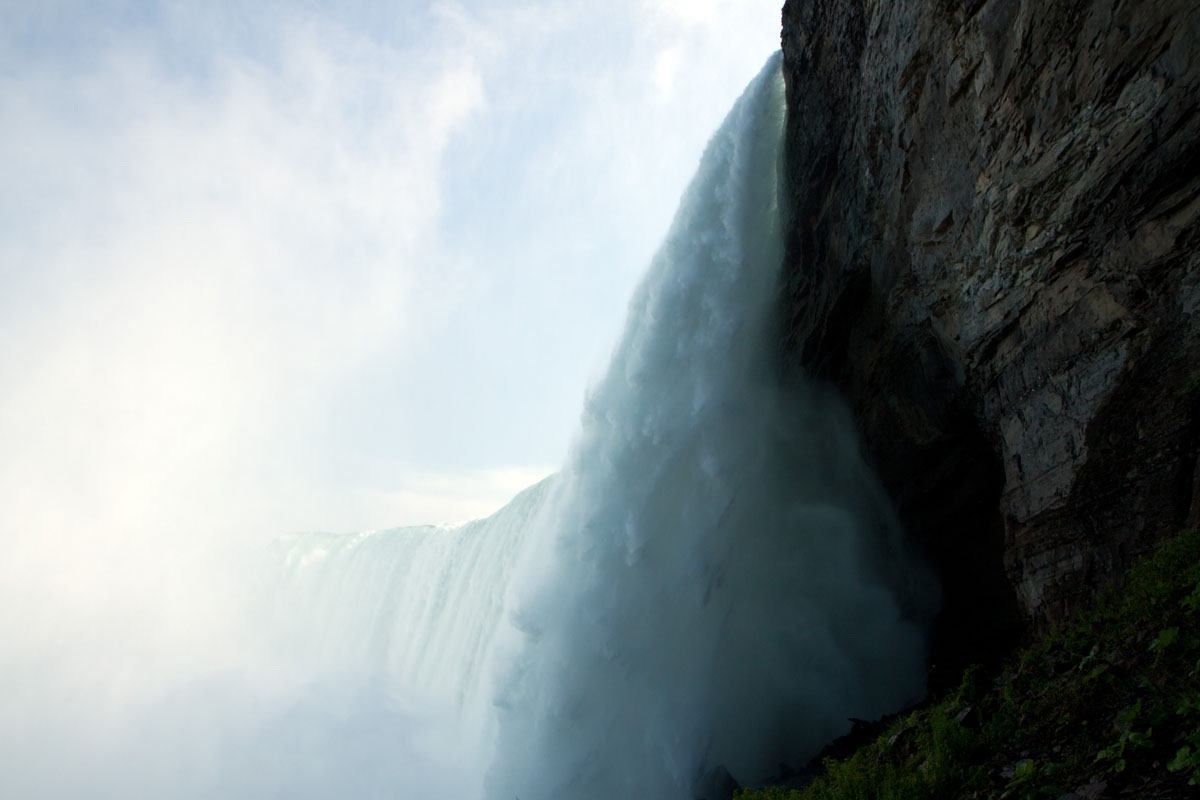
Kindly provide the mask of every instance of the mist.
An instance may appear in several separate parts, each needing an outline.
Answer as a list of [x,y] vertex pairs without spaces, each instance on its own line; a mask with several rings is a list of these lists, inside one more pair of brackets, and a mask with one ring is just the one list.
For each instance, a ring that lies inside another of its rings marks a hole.
[[[484,518],[571,459],[586,387],[602,379],[633,289],[663,236],[707,139],[775,42],[775,3],[621,3],[598,11],[572,2],[402,4],[389,14],[365,2],[293,7],[117,3],[0,6],[0,174],[8,190],[0,204],[0,498],[0,671],[11,691],[0,702],[0,793],[12,797],[470,797],[486,779],[493,746],[489,704],[511,677],[500,661],[480,665],[470,697],[405,679],[364,633],[366,652],[337,644],[309,597],[277,582],[287,563],[277,545],[302,531],[365,531]],[[512,647],[524,634],[507,627],[525,601],[508,593],[518,573],[532,597],[549,590],[514,553],[511,570],[495,577],[488,625]],[[368,604],[343,602],[343,626],[391,597],[383,590]],[[553,525],[538,522],[522,535],[548,537]]]

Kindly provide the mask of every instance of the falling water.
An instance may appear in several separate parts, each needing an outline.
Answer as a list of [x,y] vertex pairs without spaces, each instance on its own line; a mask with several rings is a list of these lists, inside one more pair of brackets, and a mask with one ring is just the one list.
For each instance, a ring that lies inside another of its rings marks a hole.
[[772,346],[782,264],[781,156],[785,109],[778,54],[750,85],[710,143],[664,243],[630,305],[627,325],[606,373],[586,399],[580,431],[561,473],[522,494],[493,517],[455,529],[415,528],[345,537],[306,536],[283,543],[288,609],[311,638],[308,656],[367,667],[396,694],[432,698],[454,714],[472,753],[487,765],[483,793],[494,800],[597,800],[617,797],[690,798],[706,793],[708,778],[725,770],[742,783],[765,781],[846,730],[848,717],[872,718],[919,697],[923,687],[924,629],[932,601],[924,570],[906,555],[884,496],[863,462],[851,419],[835,396],[814,382],[781,378]]

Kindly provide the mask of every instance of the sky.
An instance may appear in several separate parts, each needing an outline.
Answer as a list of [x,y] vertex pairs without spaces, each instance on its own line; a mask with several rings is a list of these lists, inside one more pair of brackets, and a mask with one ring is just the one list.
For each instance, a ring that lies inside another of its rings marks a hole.
[[474,518],[490,513],[564,460],[589,384],[598,377],[620,332],[629,296],[662,237],[711,133],[778,43],[779,0],[421,0],[137,2],[118,0],[0,0],[0,457],[0,678],[7,686],[0,749],[33,774],[56,774],[65,737],[77,735],[96,745],[100,764],[118,723],[189,676],[244,668],[258,636],[248,624],[233,550],[259,551],[283,532],[364,530]]
[[166,536],[268,538],[293,530],[346,531],[481,517],[557,466],[569,444],[588,383],[597,378],[622,324],[627,298],[663,235],[709,135],[778,42],[778,0],[461,1],[181,3],[0,0],[0,307],[0,532],[32,556],[57,541],[99,555],[115,545]]

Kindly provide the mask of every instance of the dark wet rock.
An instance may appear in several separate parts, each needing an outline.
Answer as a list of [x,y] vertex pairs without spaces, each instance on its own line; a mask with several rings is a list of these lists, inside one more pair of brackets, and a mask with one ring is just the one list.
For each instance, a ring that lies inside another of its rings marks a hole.
[[961,661],[1004,650],[1022,623],[1059,620],[1163,535],[1200,520],[1200,4],[1191,0],[788,0],[782,18],[789,112],[787,157],[794,216],[789,232],[785,336],[787,356],[841,386],[857,413],[870,453],[913,536],[925,547],[943,579],[946,609],[933,655],[951,674]]

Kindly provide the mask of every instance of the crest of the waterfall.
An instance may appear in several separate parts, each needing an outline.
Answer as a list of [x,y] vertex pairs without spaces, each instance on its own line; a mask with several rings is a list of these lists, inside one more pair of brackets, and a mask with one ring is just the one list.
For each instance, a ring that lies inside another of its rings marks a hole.
[[527,489],[492,516],[457,526],[420,526],[343,535],[314,533],[293,535],[275,543],[284,568],[274,591],[278,619],[290,620],[283,637],[298,658],[325,673],[353,672],[399,698],[421,698],[424,703],[468,717],[488,702],[479,696],[481,677],[500,618],[511,573],[536,515],[555,480],[552,476]]
[[742,783],[768,778],[790,759],[809,754],[848,727],[847,716],[874,717],[918,697],[923,688],[924,620],[929,604],[919,570],[904,554],[885,499],[862,460],[852,423],[837,399],[817,385],[781,386],[770,342],[782,267],[780,165],[785,109],[779,56],[775,55],[746,91],[710,143],[663,246],[630,305],[627,327],[604,377],[589,395],[578,440],[527,540],[510,586],[506,619],[495,646],[496,741],[487,794],[497,800],[609,800],[615,797],[691,798],[701,791],[701,776],[721,765]]

